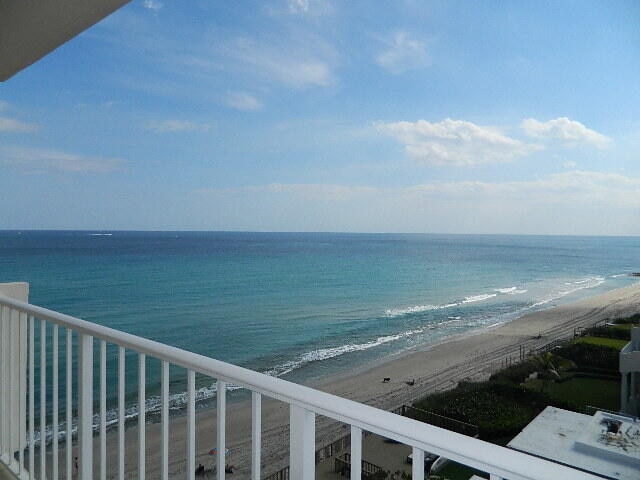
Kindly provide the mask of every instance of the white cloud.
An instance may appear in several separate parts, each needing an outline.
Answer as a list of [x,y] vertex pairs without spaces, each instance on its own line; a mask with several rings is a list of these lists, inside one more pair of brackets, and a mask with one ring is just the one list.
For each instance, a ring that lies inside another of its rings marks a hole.
[[298,89],[329,86],[335,83],[332,66],[335,60],[335,52],[321,39],[312,35],[299,34],[287,40],[275,39],[271,42],[259,41],[249,38],[239,38],[217,50],[222,55],[222,64],[244,73],[286,85]]
[[577,162],[569,160],[563,163],[563,167],[568,168],[574,168],[578,166]]
[[541,148],[537,145],[527,144],[507,136],[495,128],[477,125],[471,122],[460,120],[446,119],[437,123],[433,123],[423,120],[412,122],[403,121],[394,123],[380,123],[376,125],[378,130],[391,136],[403,144],[408,154],[418,162],[427,165],[441,165],[468,166],[509,161],[519,157],[527,155]]
[[376,59],[377,64],[394,74],[399,74],[409,70],[422,68],[428,66],[431,62],[427,49],[426,42],[418,38],[411,36],[408,32],[400,31],[395,33],[390,40],[385,41],[385,49],[379,53]]
[[606,148],[612,141],[610,138],[588,128],[579,122],[570,119],[566,117],[560,117],[546,122],[541,122],[532,118],[523,120],[522,127],[525,133],[530,137],[544,141],[556,142],[569,147],[573,147],[584,144],[590,145],[600,149]]
[[0,146],[0,163],[12,166],[27,174],[44,173],[50,171],[56,171],[74,173],[87,173],[102,174],[118,170],[124,161],[116,158],[106,158],[94,157],[52,150],[15,146]]
[[38,125],[26,123],[13,119],[6,117],[0,117],[0,133],[4,132],[9,133],[27,133],[36,131],[38,129]]
[[308,12],[309,8],[309,0],[287,0],[289,12],[295,14],[300,13],[304,13]]
[[151,10],[156,13],[161,9],[162,9],[163,5],[160,1],[156,0],[146,0],[143,2],[143,6],[147,9]]
[[184,120],[170,119],[171,120],[157,121],[152,121],[145,125],[146,129],[159,133],[194,132],[205,132],[211,130],[211,125],[206,123],[198,123]]
[[262,109],[263,105],[262,102],[255,97],[245,92],[233,91],[235,92],[228,92],[225,99],[225,103],[230,107],[238,110],[247,111],[256,111]]
[[468,233],[594,234],[640,234],[640,224],[637,220],[640,209],[640,179],[618,174],[588,171],[571,171],[530,180],[495,182],[472,181],[436,182],[399,187],[384,187],[323,184],[275,184],[225,189],[205,189],[198,192],[205,198],[212,196],[210,221],[215,221],[217,228],[313,231],[435,232]]

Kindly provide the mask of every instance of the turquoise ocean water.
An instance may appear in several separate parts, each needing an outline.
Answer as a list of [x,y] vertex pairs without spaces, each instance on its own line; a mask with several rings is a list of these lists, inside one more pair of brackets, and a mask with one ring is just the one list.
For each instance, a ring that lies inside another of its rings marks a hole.
[[[392,354],[433,343],[449,335],[491,326],[537,310],[635,283],[629,272],[640,270],[640,238],[365,234],[144,232],[0,231],[0,281],[28,281],[31,285],[31,303],[276,376],[304,383],[377,361]],[[136,359],[132,353],[127,358],[127,397],[133,405],[136,397]],[[159,365],[151,359],[148,364],[150,406],[154,405],[159,383]],[[184,372],[173,370],[171,388],[176,408],[180,407],[184,385]],[[213,397],[215,390],[208,379],[197,380],[201,398]],[[116,377],[116,348],[108,348],[109,375]],[[117,395],[110,382],[108,396],[112,405]]]

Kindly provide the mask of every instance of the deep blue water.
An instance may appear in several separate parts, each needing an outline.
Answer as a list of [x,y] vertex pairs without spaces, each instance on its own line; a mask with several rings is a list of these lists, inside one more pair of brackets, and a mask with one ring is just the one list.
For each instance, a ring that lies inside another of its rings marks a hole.
[[[393,353],[431,343],[450,335],[503,322],[528,312],[634,283],[627,274],[640,269],[640,238],[512,236],[284,233],[0,231],[0,281],[28,281],[31,286],[31,303],[253,369],[299,381],[309,381],[388,356]],[[135,356],[128,356],[128,394],[132,400],[136,391]],[[181,392],[184,376],[176,371],[172,391]],[[109,375],[116,371],[115,349],[109,349]],[[150,361],[147,378],[158,379],[158,365]],[[210,381],[200,380],[204,396]]]

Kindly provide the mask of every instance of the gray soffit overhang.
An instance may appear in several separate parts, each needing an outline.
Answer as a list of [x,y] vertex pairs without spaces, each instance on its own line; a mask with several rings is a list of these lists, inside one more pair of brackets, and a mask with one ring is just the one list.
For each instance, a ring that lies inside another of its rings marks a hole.
[[130,1],[131,0],[0,0],[0,81],[4,81],[38,60]]

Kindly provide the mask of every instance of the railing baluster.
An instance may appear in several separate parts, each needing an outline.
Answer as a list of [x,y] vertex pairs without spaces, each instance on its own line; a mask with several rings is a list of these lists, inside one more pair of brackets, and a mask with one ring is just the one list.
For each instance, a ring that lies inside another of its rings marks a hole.
[[102,340],[100,342],[100,480],[106,480],[106,341]]
[[139,399],[138,414],[138,445],[139,449],[138,462],[138,480],[145,480],[146,469],[145,462],[145,437],[145,399],[146,375],[145,354],[139,353],[138,356],[139,361],[138,384]]
[[225,444],[226,440],[226,382],[218,380],[216,393],[217,401],[217,447],[218,451],[217,466],[217,480],[224,480],[225,476],[226,446]]
[[72,347],[73,334],[72,330],[67,327],[66,334],[66,398],[65,396],[66,404],[66,476],[67,480],[71,480],[73,471],[72,456],[72,434],[73,436],[72,411],[73,406],[72,399],[73,368],[72,353],[73,345]]
[[119,347],[118,352],[118,480],[124,480],[125,468],[125,347]]
[[418,448],[414,447],[412,453],[412,480],[424,480],[424,451]]
[[361,428],[352,425],[351,428],[351,474],[350,478],[353,480],[361,480],[362,450],[362,432]]
[[188,370],[187,375],[187,409],[188,407],[187,416],[187,478],[190,480],[195,480],[195,372],[191,370]]
[[168,444],[169,422],[168,411],[169,413],[169,363],[165,361],[162,361],[161,366],[161,463],[161,480],[168,480],[168,467],[169,451]]
[[52,413],[53,411],[52,424],[53,443],[52,450],[52,478],[58,480],[58,396],[58,369],[59,365],[58,360],[58,336],[59,328],[57,324],[53,324],[52,350],[53,360],[52,364],[53,368],[52,377]]
[[34,355],[35,343],[35,320],[33,316],[29,316],[29,384],[29,465],[28,469],[30,478],[35,477],[35,448],[34,444],[35,418],[35,363]]
[[81,480],[91,480],[93,473],[93,337],[85,334],[78,334],[78,344],[79,348],[78,355],[78,455],[79,469],[78,478]]
[[46,477],[46,323],[44,320],[40,320],[40,478],[44,480]]
[[290,477],[299,480],[313,480],[315,476],[315,415],[314,413],[296,405],[290,403]]
[[9,404],[9,416],[4,419],[9,425],[9,439],[7,452],[9,456],[7,464],[15,471],[15,460],[14,453],[16,449],[17,417],[16,393],[18,393],[15,388],[18,380],[17,375],[17,364],[16,360],[17,354],[17,322],[18,312],[9,308],[9,357],[8,362],[9,370],[9,374],[8,378],[10,387]]
[[19,417],[20,421],[19,428],[19,476],[22,476],[23,472],[26,468],[24,455],[25,455],[26,428],[27,398],[27,368],[28,342],[27,338],[28,332],[28,321],[26,313],[20,313],[20,320],[19,324],[20,332],[20,364],[20,394]]
[[256,392],[252,392],[252,459],[251,480],[260,480],[261,466],[261,395]]

